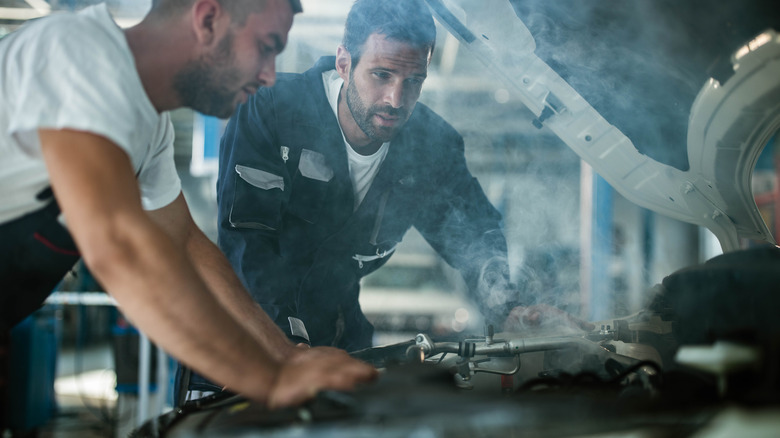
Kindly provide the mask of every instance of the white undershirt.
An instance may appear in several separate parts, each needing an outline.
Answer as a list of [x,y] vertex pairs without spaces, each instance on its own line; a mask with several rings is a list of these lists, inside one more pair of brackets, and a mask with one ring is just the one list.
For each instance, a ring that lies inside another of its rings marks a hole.
[[[347,154],[351,181],[353,186],[355,203],[353,210],[357,210],[369,189],[385,158],[389,147],[389,142],[385,142],[376,152],[370,155],[362,155],[358,153],[350,146],[345,137],[339,122],[339,127],[342,133]],[[343,81],[335,70],[329,70],[322,74],[323,82],[327,98],[338,120],[338,100],[340,91],[343,85]]]

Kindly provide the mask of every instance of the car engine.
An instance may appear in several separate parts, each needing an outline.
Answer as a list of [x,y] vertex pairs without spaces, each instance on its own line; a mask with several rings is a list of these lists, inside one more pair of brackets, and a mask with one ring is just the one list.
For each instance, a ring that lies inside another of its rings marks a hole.
[[271,411],[240,396],[224,393],[194,401],[150,422],[135,432],[135,436],[186,437],[228,436],[321,437],[471,437],[548,436],[563,437],[624,435],[648,437],[705,436],[711,426],[724,433],[722,422],[751,422],[754,431],[775,430],[780,421],[780,366],[780,320],[775,316],[780,304],[780,249],[770,246],[728,253],[670,275],[650,291],[655,295],[648,308],[627,317],[598,322],[592,331],[539,326],[521,333],[496,332],[489,326],[482,335],[437,340],[422,332],[409,341],[353,352],[354,356],[374,364],[382,370],[379,381],[350,393],[324,392],[302,407]]

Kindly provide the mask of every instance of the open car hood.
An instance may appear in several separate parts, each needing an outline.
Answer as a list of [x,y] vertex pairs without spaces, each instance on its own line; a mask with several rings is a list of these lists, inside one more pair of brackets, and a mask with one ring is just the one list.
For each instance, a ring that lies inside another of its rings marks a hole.
[[536,54],[536,44],[531,33],[515,12],[510,2],[490,2],[489,8],[482,3],[466,0],[426,0],[439,22],[482,62],[487,66],[487,71],[501,78],[508,87],[537,118],[534,124],[546,126],[584,160],[624,197],[641,206],[678,220],[706,227],[718,238],[724,252],[739,249],[741,237],[775,244],[775,240],[759,213],[751,189],[751,177],[757,160],[764,147],[780,127],[780,35],[771,29],[761,33],[732,56],[733,73],[723,84],[712,78],[701,89],[692,106],[688,124],[687,147],[689,170],[682,170],[660,162],[639,152],[629,138],[607,120]]

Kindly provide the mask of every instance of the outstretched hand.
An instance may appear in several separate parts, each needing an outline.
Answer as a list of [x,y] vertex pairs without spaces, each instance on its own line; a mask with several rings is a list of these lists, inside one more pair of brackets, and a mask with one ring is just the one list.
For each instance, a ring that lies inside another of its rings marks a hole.
[[512,309],[505,321],[503,327],[503,331],[517,331],[526,330],[530,328],[560,328],[568,330],[584,330],[589,331],[595,328],[594,324],[583,320],[569,313],[552,306],[541,304],[527,306],[518,306]]
[[372,366],[349,356],[344,350],[328,347],[316,347],[308,349],[301,348],[299,352],[282,365],[267,402],[268,408],[273,409],[297,405],[310,399],[323,390],[349,391],[354,389],[357,385],[375,380],[379,372]]

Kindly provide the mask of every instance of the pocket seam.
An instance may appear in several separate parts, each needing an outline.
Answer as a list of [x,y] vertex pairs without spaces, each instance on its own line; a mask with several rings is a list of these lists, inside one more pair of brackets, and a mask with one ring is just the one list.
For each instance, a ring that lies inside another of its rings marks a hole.
[[326,162],[324,155],[318,152],[306,149],[302,149],[298,167],[301,175],[307,178],[323,182],[328,182],[334,177],[334,172]]
[[283,177],[269,172],[242,165],[236,164],[235,169],[236,172],[240,178],[252,186],[265,190],[270,190],[277,188],[284,192],[284,181]]

